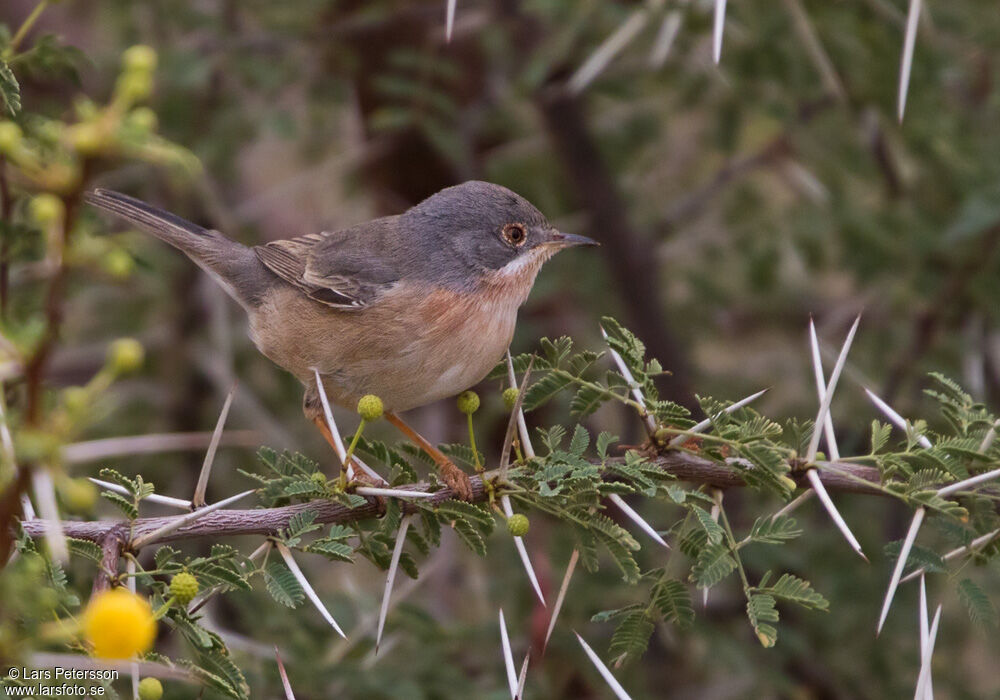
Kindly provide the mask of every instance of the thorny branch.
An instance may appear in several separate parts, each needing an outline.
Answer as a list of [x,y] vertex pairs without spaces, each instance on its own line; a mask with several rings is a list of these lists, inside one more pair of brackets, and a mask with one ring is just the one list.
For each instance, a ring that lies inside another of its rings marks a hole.
[[[310,502],[280,507],[251,510],[218,510],[166,534],[149,544],[211,536],[218,537],[237,535],[274,535],[287,526],[294,515],[308,511],[316,512],[315,523],[346,523],[374,518],[380,516],[380,507],[374,500],[353,509],[331,500],[315,500]],[[738,472],[723,464],[685,452],[672,452],[658,457],[656,461],[663,470],[683,481],[705,484],[719,488],[742,487],[746,485]],[[879,474],[876,468],[838,462],[835,469],[822,470],[819,476],[828,490],[873,495],[885,495],[878,487]],[[129,521],[63,522],[64,533],[69,537],[105,543],[113,539],[126,543],[129,539]],[[181,516],[136,519],[131,524],[131,537],[135,539],[153,532]],[[473,502],[484,502],[489,497],[481,476],[472,476]],[[25,532],[32,537],[43,537],[46,528],[45,521],[36,519],[22,523]],[[422,502],[434,505],[453,498],[453,492],[446,488]],[[801,487],[809,488],[804,471],[793,471],[790,475]],[[418,491],[427,489],[425,482],[395,488]],[[418,511],[415,505],[403,504],[403,513]]]

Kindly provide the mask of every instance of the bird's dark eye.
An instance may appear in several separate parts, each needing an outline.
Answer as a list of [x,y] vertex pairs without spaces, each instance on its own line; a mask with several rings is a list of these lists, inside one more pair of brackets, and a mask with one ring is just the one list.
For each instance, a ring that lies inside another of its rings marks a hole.
[[520,247],[526,242],[527,234],[524,226],[519,223],[505,224],[501,232],[504,240],[510,245],[516,247]]

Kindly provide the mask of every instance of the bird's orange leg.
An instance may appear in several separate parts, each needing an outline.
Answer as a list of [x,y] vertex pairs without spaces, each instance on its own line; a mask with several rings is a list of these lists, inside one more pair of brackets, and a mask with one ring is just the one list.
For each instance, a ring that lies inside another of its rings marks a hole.
[[384,415],[386,419],[409,439],[429,455],[435,462],[445,484],[454,491],[459,498],[468,501],[472,500],[473,495],[471,482],[469,476],[458,467],[445,455],[422,436],[405,423],[400,417],[391,411],[387,411]]

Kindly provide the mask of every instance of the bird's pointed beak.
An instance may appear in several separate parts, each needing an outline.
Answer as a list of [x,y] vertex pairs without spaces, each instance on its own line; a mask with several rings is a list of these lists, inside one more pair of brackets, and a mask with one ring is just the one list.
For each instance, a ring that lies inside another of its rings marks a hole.
[[555,231],[551,236],[551,242],[560,248],[564,248],[576,246],[599,246],[600,243],[590,238],[580,235]]

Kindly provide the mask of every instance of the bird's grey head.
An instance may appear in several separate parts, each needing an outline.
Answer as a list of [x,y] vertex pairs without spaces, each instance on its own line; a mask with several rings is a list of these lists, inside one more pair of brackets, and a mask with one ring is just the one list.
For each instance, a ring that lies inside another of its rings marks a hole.
[[469,181],[462,184],[444,189],[421,202],[402,216],[403,221],[423,233],[420,244],[432,248],[424,251],[427,256],[443,263],[442,267],[457,278],[449,282],[473,282],[490,273],[503,274],[527,274],[531,282],[541,264],[559,250],[576,245],[596,245],[590,238],[558,232],[530,202],[505,187],[481,181]]

